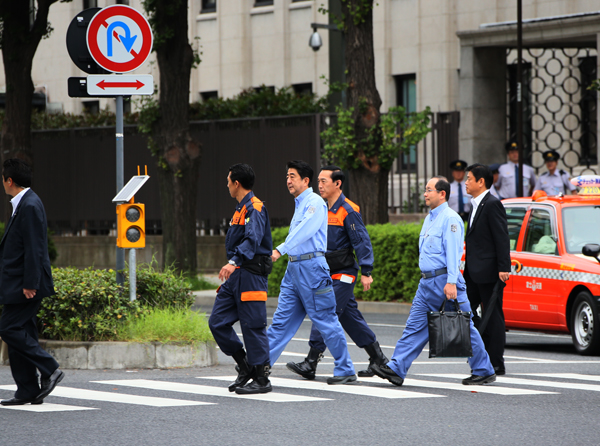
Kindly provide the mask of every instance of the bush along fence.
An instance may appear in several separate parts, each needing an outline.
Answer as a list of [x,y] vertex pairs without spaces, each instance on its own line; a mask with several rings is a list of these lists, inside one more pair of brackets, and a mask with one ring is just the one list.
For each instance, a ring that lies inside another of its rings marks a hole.
[[[356,280],[355,295],[358,299],[369,301],[382,301],[387,302],[395,300],[406,302],[412,302],[420,280],[418,243],[422,223],[402,223],[397,225],[388,224],[378,225],[367,225],[367,230],[370,236],[374,252],[374,260],[373,283],[369,291],[363,292],[360,280],[360,272]],[[287,255],[281,258],[274,264],[272,273],[269,277],[269,296],[279,296],[280,284],[287,267]],[[275,247],[284,241],[290,228],[272,228],[273,246]]]

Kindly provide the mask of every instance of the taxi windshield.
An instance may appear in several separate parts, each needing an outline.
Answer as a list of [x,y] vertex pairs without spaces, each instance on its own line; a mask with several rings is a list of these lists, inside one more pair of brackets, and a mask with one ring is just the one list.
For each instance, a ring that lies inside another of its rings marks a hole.
[[600,206],[579,206],[575,207],[569,207],[563,208],[563,218],[564,238],[567,252],[573,254],[581,254],[583,246],[589,243],[600,244]]

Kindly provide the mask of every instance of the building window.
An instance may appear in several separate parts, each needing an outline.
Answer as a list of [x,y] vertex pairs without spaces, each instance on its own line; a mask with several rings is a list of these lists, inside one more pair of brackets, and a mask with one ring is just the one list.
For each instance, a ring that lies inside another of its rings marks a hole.
[[[396,102],[397,106],[401,106],[405,108],[406,113],[416,112],[417,105],[416,102],[416,74],[409,74],[407,75],[400,75],[394,76],[394,79],[396,87]],[[401,154],[403,168],[414,169],[416,168],[416,146],[411,146],[409,154]]]
[[293,84],[292,87],[294,91],[297,95],[312,95],[313,93],[312,87],[312,83],[301,83],[299,84]]
[[255,0],[254,3],[254,7],[266,6],[273,5],[273,0]]
[[130,0],[116,0],[116,4],[128,5],[130,4]]
[[261,93],[262,91],[269,90],[271,93],[275,93],[275,87],[273,86],[266,86],[263,84],[262,86],[253,88],[257,93]]
[[100,110],[99,101],[97,100],[95,101],[84,101],[82,102],[83,106],[83,109],[84,113],[94,114],[98,114]]
[[123,112],[124,114],[128,114],[131,113],[131,96],[127,97],[124,97],[123,100]]
[[202,102],[205,102],[210,99],[218,99],[218,91],[207,91],[203,92],[200,92],[200,94]]
[[216,12],[216,0],[202,0],[201,5],[201,13],[205,13]]
[[83,0],[83,9],[95,8],[98,7],[97,0]]

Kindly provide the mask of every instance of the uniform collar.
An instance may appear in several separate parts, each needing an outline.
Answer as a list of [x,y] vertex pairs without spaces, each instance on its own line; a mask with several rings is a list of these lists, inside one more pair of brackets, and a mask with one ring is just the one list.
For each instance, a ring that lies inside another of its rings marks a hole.
[[548,176],[553,176],[560,177],[559,169],[555,169],[554,173],[551,174],[548,170],[547,172]]
[[344,202],[345,202],[346,198],[342,192],[339,198],[338,196],[338,198],[334,204],[329,210],[330,211],[334,213],[338,213],[337,212]]
[[251,199],[254,195],[252,191],[250,191],[242,200],[238,205],[236,208],[237,211],[240,211]]
[[437,216],[439,214],[448,207],[448,203],[446,202],[443,203],[434,209],[433,208],[430,212],[431,220],[434,220]]
[[300,206],[301,202],[307,197],[311,194],[313,193],[313,191],[312,187],[309,187],[297,197],[296,196],[295,201],[296,207]]

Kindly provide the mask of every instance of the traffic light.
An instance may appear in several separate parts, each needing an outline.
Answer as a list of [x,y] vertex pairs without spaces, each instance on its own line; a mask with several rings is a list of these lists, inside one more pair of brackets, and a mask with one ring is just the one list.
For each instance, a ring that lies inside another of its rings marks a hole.
[[145,247],[145,205],[140,203],[124,203],[116,206],[117,220],[117,246],[121,248],[141,248]]

